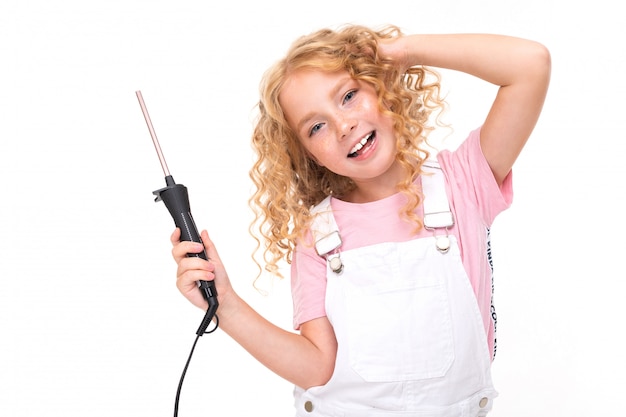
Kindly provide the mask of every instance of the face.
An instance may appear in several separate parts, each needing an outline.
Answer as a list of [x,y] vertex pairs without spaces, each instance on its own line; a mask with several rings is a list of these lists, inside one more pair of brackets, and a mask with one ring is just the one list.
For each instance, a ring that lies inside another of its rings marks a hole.
[[379,111],[376,92],[373,87],[368,84],[352,79],[347,72],[336,72],[306,71],[302,70],[290,75],[279,97],[289,125],[296,133],[302,144],[316,162],[337,174],[349,177],[357,184],[357,188],[382,186],[384,184],[393,184],[394,190],[399,179],[395,160],[396,152],[396,142],[392,124],[392,119]]

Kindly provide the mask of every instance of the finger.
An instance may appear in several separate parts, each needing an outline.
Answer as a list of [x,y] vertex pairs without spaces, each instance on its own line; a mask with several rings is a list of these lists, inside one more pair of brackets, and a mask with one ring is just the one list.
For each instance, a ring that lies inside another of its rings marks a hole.
[[217,262],[221,263],[221,261],[216,248],[209,236],[207,231],[203,230],[201,233],[201,238],[204,244],[208,257],[211,262]]
[[209,281],[214,280],[215,276],[214,275],[212,266],[208,262],[204,261],[195,265],[191,265],[183,263],[177,270],[177,282],[180,286],[189,287],[197,287],[197,281],[203,280],[204,281]]
[[213,274],[206,271],[192,270],[177,276],[176,285],[179,291],[195,305],[206,310],[207,306],[207,303],[202,294],[198,289],[197,282],[199,280],[210,280],[214,278]]
[[189,273],[194,274],[193,270],[194,271],[199,271],[200,274],[205,274],[200,278],[194,277],[196,281],[199,279],[206,280],[206,274],[213,273],[214,269],[214,265],[207,261],[199,257],[192,256],[190,257],[185,256],[185,257],[179,260],[177,267],[177,276],[181,276]]
[[173,246],[174,246],[180,242],[181,231],[180,228],[177,227],[173,232],[170,237],[171,242]]
[[172,249],[172,255],[177,263],[186,258],[190,254],[195,254],[200,253],[204,250],[204,246],[200,243],[188,241],[181,241],[176,244]]

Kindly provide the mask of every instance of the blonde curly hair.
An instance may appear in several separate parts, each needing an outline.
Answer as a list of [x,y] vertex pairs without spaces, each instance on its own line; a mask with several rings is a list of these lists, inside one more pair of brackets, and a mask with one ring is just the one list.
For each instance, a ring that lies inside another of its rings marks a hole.
[[422,199],[420,190],[414,183],[421,170],[422,161],[430,154],[421,146],[434,126],[428,125],[432,115],[441,113],[446,105],[440,97],[440,76],[436,71],[422,66],[412,67],[402,72],[393,62],[380,56],[377,45],[378,40],[402,36],[401,30],[392,24],[376,31],[356,24],[334,30],[323,29],[298,39],[291,46],[286,55],[265,73],[260,86],[259,116],[253,132],[252,143],[258,157],[249,174],[257,189],[249,201],[256,216],[249,229],[254,237],[260,235],[264,242],[257,238],[257,252],[263,244],[263,258],[267,272],[280,276],[278,264],[283,260],[290,264],[297,240],[302,237],[310,221],[310,209],[330,194],[339,198],[354,189],[355,185],[350,178],[338,175],[319,165],[311,159],[287,122],[278,97],[289,75],[301,69],[311,69],[328,72],[345,70],[355,79],[372,85],[377,92],[380,111],[392,117],[397,138],[397,160],[406,172],[405,179],[398,186],[399,191],[405,194],[408,200],[401,214],[416,225],[416,231],[423,226],[415,211]]

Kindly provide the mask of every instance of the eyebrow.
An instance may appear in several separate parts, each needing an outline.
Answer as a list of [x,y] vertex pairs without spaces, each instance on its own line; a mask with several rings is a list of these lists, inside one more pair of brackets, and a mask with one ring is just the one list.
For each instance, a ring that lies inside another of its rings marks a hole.
[[[332,97],[336,96],[338,93],[345,85],[354,80],[347,74],[346,77],[342,77],[333,87],[329,92],[329,96]],[[316,116],[316,112],[310,112],[305,114],[305,116],[297,123],[296,127],[296,131],[299,132],[303,129],[301,128]]]

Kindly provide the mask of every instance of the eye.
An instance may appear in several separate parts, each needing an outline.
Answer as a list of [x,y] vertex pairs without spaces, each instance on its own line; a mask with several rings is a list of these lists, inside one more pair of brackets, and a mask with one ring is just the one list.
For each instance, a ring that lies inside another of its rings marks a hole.
[[323,124],[324,123],[318,123],[314,125],[313,125],[311,129],[309,131],[309,137],[313,136],[315,134],[322,128]]
[[343,102],[344,104],[349,101],[353,99],[357,92],[357,90],[349,90],[345,95],[343,99]]

